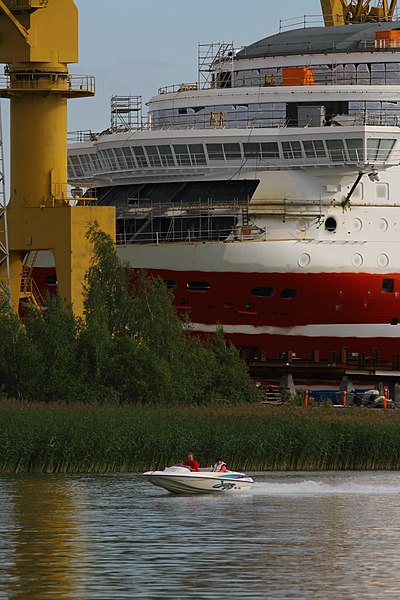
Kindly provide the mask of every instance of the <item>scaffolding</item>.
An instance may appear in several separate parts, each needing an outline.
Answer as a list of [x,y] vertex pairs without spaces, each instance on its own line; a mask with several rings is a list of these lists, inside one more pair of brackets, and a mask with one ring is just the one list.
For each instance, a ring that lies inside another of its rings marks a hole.
[[141,129],[142,125],[142,96],[121,96],[115,95],[111,97],[111,130],[114,132],[128,131],[136,129],[137,130]]
[[[214,201],[210,197],[206,200],[189,200],[172,202],[158,201],[147,199],[128,199],[126,203],[117,207],[117,244],[154,243],[224,241],[238,237],[238,227],[240,231],[245,225],[249,230],[248,206],[249,200],[241,201],[234,199],[229,202]],[[253,234],[259,234],[259,228],[255,226]]]
[[205,89],[210,87],[223,88],[234,87],[233,74],[234,76],[234,64],[235,50],[232,42],[228,43],[222,42],[221,43],[201,44],[198,45],[198,85],[199,89]]
[[11,286],[9,250],[8,236],[7,213],[7,208],[5,182],[4,151],[3,140],[1,106],[0,102],[0,272],[2,275],[0,278],[0,291],[5,292],[8,297],[10,309],[12,309]]

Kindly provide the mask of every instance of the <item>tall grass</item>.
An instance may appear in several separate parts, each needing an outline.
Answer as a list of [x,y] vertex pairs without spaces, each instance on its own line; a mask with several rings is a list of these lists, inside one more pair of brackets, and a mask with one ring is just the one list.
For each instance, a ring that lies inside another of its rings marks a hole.
[[244,406],[190,407],[159,408],[100,405],[95,406],[21,405],[17,403],[3,402],[0,406],[0,473],[27,472],[85,472],[140,471],[162,467],[180,461],[191,450],[203,466],[211,465],[220,455],[233,469],[246,470],[400,469],[400,412],[350,408],[346,410],[324,408]]

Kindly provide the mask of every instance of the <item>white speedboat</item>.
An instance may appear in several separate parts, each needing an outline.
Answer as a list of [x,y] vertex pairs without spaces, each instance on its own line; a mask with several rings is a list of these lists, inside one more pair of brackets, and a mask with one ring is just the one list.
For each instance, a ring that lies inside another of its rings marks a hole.
[[175,493],[211,493],[233,491],[233,492],[249,490],[252,486],[254,482],[252,478],[245,474],[228,470],[224,472],[214,472],[209,469],[201,469],[197,472],[193,472],[185,465],[180,464],[165,468],[163,471],[147,471],[142,475],[153,484]]

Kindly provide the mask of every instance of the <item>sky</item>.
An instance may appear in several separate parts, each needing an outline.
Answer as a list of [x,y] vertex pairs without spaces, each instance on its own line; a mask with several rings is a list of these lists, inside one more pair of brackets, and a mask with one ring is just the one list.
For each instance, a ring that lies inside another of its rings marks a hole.
[[157,93],[159,87],[177,83],[197,81],[197,61],[198,43],[225,42],[233,43],[235,48],[247,45],[279,31],[280,20],[307,15],[321,16],[320,0],[231,0],[141,0],[75,0],[79,14],[79,64],[70,65],[70,73],[94,75],[96,79],[96,97],[89,99],[76,99],[69,101],[68,131],[83,130],[102,131],[110,125],[110,99],[112,95],[141,95],[144,102]]

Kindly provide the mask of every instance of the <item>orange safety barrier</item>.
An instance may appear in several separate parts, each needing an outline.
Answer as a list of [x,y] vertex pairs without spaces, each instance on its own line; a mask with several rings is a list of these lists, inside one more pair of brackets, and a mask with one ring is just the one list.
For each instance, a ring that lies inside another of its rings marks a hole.
[[315,81],[313,69],[305,67],[282,67],[282,86],[303,86],[314,85]]
[[376,44],[375,44],[377,48],[393,48],[400,47],[400,30],[393,29],[395,30],[376,31],[375,36]]

